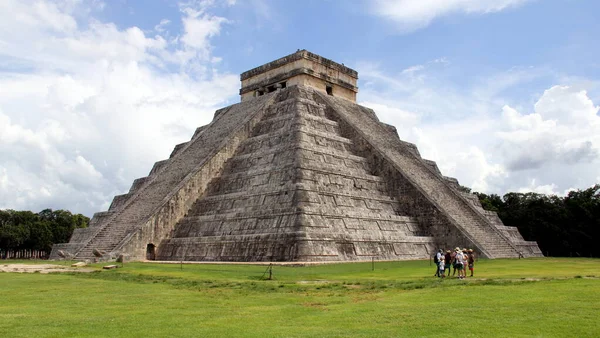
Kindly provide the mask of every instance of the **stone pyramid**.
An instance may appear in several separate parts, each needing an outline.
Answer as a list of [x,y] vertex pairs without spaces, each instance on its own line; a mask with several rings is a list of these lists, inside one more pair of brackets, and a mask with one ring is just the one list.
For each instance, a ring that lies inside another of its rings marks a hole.
[[456,180],[442,175],[434,162],[422,159],[415,145],[402,141],[393,127],[380,122],[372,110],[355,103],[358,75],[356,71],[304,50],[292,54],[242,74],[241,102],[217,111],[211,123],[197,129],[190,141],[176,146],[169,159],[156,163],[147,177],[136,179],[127,194],[116,196],[108,211],[95,214],[88,228],[76,230],[69,243],[55,245],[50,258],[69,256],[79,259],[98,257],[110,259],[122,254],[134,259],[209,261],[333,261],[417,259],[430,257],[436,248],[469,247],[487,258],[542,256],[536,242],[524,240],[516,228],[504,226],[495,213],[483,210],[476,196],[461,191]]

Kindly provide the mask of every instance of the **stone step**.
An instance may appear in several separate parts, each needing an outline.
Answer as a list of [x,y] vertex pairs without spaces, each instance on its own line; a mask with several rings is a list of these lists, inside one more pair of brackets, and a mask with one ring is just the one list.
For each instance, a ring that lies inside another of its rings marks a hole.
[[302,178],[295,177],[296,173],[292,168],[288,170],[267,172],[262,175],[247,177],[242,177],[235,180],[227,180],[214,182],[207,190],[207,196],[203,199],[207,200],[218,199],[218,196],[234,196],[229,198],[235,198],[249,196],[247,192],[252,191],[255,195],[259,194],[264,195],[272,193],[274,191],[281,191],[280,187],[284,186],[289,188],[283,191],[301,190],[310,191],[318,194],[346,196],[352,198],[356,198],[383,201],[395,201],[395,198],[389,196],[386,185],[379,182],[375,182],[359,178],[335,175],[322,176],[308,175],[305,171]]
[[311,162],[298,168],[292,164],[288,164],[282,167],[254,167],[248,171],[240,170],[227,170],[222,177],[212,182],[207,190],[208,196],[241,192],[245,192],[249,189],[263,189],[268,187],[285,185],[292,182],[297,182],[316,190],[322,190],[329,187],[335,191],[342,189],[364,191],[371,191],[377,194],[388,194],[387,186],[380,177],[371,175],[360,169],[337,166],[329,163]]
[[233,211],[213,214],[194,214],[190,213],[183,218],[179,223],[192,222],[205,222],[222,221],[235,219],[256,218],[273,217],[283,215],[295,215],[301,212],[299,208],[293,207],[283,207],[285,208],[262,209],[246,212],[240,212],[241,209],[230,209]]
[[313,129],[336,134],[339,134],[338,123],[324,117],[312,115],[308,113],[299,111],[289,113],[268,115],[263,120],[258,123],[253,131],[252,137],[273,132],[274,132],[282,128],[290,128],[291,125],[296,124],[301,124]]
[[[282,193],[265,196],[257,195],[257,201],[240,200],[233,198],[228,199],[212,200],[212,203],[204,200],[193,206],[188,215],[192,216],[209,215],[221,213],[234,213],[242,215],[249,212],[251,213],[262,210],[268,210],[285,208],[294,206],[293,199],[293,194],[285,195]],[[395,209],[394,203],[378,202],[374,201],[364,202],[360,205],[355,204],[351,205],[345,205],[343,200],[341,205],[337,204],[337,201],[334,196],[331,200],[323,200],[329,203],[316,203],[304,202],[300,203],[298,207],[303,210],[309,210],[328,209],[332,207],[339,209],[340,212],[347,214],[354,210],[367,214],[377,213],[384,215],[397,215],[401,212]],[[267,199],[277,200],[277,203],[270,203],[260,202],[262,198]],[[336,215],[336,211],[329,214]]]
[[391,214],[383,214],[375,210],[369,209],[365,210],[359,209],[352,209],[341,212],[336,212],[336,210],[323,210],[314,206],[306,206],[301,208],[295,207],[269,209],[262,209],[245,212],[242,212],[243,209],[233,209],[229,212],[223,212],[215,214],[199,214],[201,215],[191,214],[187,215],[179,222],[203,222],[220,221],[236,219],[255,218],[260,218],[284,215],[315,215],[326,217],[339,218],[346,217],[379,221],[402,222],[417,225],[417,221],[414,217]]
[[[372,175],[361,168],[358,169],[345,166],[343,167],[338,165],[316,161],[307,161],[302,163],[298,166],[300,170],[305,170],[313,172],[318,172],[329,175],[335,175],[342,176],[349,179],[360,179],[369,181],[374,182],[385,182],[384,179],[378,176]],[[310,177],[308,173],[307,175],[302,175],[302,177]]]
[[367,192],[363,192],[359,190],[347,190],[333,186],[329,189],[316,190],[311,190],[311,185],[296,184],[288,184],[277,187],[268,186],[268,185],[257,187],[249,191],[244,191],[222,194],[207,196],[197,202],[198,206],[220,202],[225,202],[234,205],[258,206],[269,207],[271,202],[278,198],[284,199],[291,204],[292,198],[296,198],[296,202],[305,202],[321,204],[327,204],[330,199],[335,200],[336,205],[352,206],[350,199],[353,199],[375,203],[386,203],[391,204],[396,202],[394,198],[379,193]]
[[148,177],[143,177],[135,179],[130,188],[129,193],[134,193],[140,189],[148,179]]
[[[303,141],[311,143],[317,142],[318,145],[324,145],[329,141],[337,144],[348,145],[352,144],[352,140],[340,136],[335,132],[322,131],[316,130],[300,122],[296,122],[291,124],[289,128],[281,128],[276,131],[251,137],[247,139],[240,144],[240,154],[250,153],[262,148],[269,148],[280,144],[295,143]],[[336,149],[340,149],[339,145]],[[346,149],[346,147],[341,148]]]
[[176,145],[170,155],[169,158],[170,159],[177,155],[179,153],[180,153],[183,148],[189,145],[191,141],[186,141],[188,142],[181,143]]

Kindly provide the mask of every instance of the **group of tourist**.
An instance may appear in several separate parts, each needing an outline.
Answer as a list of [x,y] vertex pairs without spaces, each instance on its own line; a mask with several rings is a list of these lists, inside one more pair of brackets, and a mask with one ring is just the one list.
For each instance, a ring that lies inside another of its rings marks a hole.
[[444,250],[440,249],[434,256],[434,262],[436,265],[436,272],[434,276],[442,278],[446,277],[446,271],[449,278],[451,270],[453,268],[452,277],[454,277],[458,271],[458,278],[462,279],[466,277],[466,272],[467,266],[470,271],[470,277],[473,277],[475,256],[472,249],[461,249],[458,247],[453,250],[455,251],[447,250],[444,254]]

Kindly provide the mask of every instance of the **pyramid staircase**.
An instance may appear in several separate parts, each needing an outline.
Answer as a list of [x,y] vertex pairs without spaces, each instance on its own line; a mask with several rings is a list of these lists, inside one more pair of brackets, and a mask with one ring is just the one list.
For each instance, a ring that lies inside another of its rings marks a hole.
[[161,242],[158,258],[162,260],[337,260],[350,260],[364,258],[392,259],[406,256],[427,258],[434,246],[433,238],[423,235],[415,219],[402,214],[382,178],[371,174],[372,170],[365,158],[352,154],[352,140],[342,137],[337,122],[327,119],[325,105],[314,102],[312,91],[296,89],[281,94],[278,102],[269,107],[263,119],[253,130],[250,138],[242,142],[233,157],[227,161],[223,173],[209,185],[205,196],[197,201],[185,217],[176,225],[173,238]]

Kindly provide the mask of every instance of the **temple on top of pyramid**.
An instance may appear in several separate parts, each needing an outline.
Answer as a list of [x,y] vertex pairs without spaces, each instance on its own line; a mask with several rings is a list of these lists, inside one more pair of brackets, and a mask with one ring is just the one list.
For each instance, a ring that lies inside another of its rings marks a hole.
[[536,242],[524,240],[516,228],[504,226],[495,212],[484,210],[475,195],[463,192],[456,179],[443,176],[435,162],[422,158],[415,145],[401,140],[394,127],[380,122],[373,110],[356,104],[358,74],[354,70],[304,50],[294,53],[241,74],[241,102],[216,111],[211,124],[197,128],[190,141],[176,145],[169,158],[155,163],[147,176],[136,179],[127,193],[115,196],[108,210],[94,214],[88,228],[76,229],[68,243],[53,246],[51,258],[92,259],[108,260],[123,256],[133,260],[212,261],[341,261],[423,259],[430,257],[439,248],[465,247],[474,249],[479,256],[489,258],[542,256]]
[[354,70],[305,50],[298,50],[297,52],[240,74],[242,85],[240,92],[242,101],[276,91],[278,89],[296,85],[310,87],[324,93],[356,102],[358,73]]

